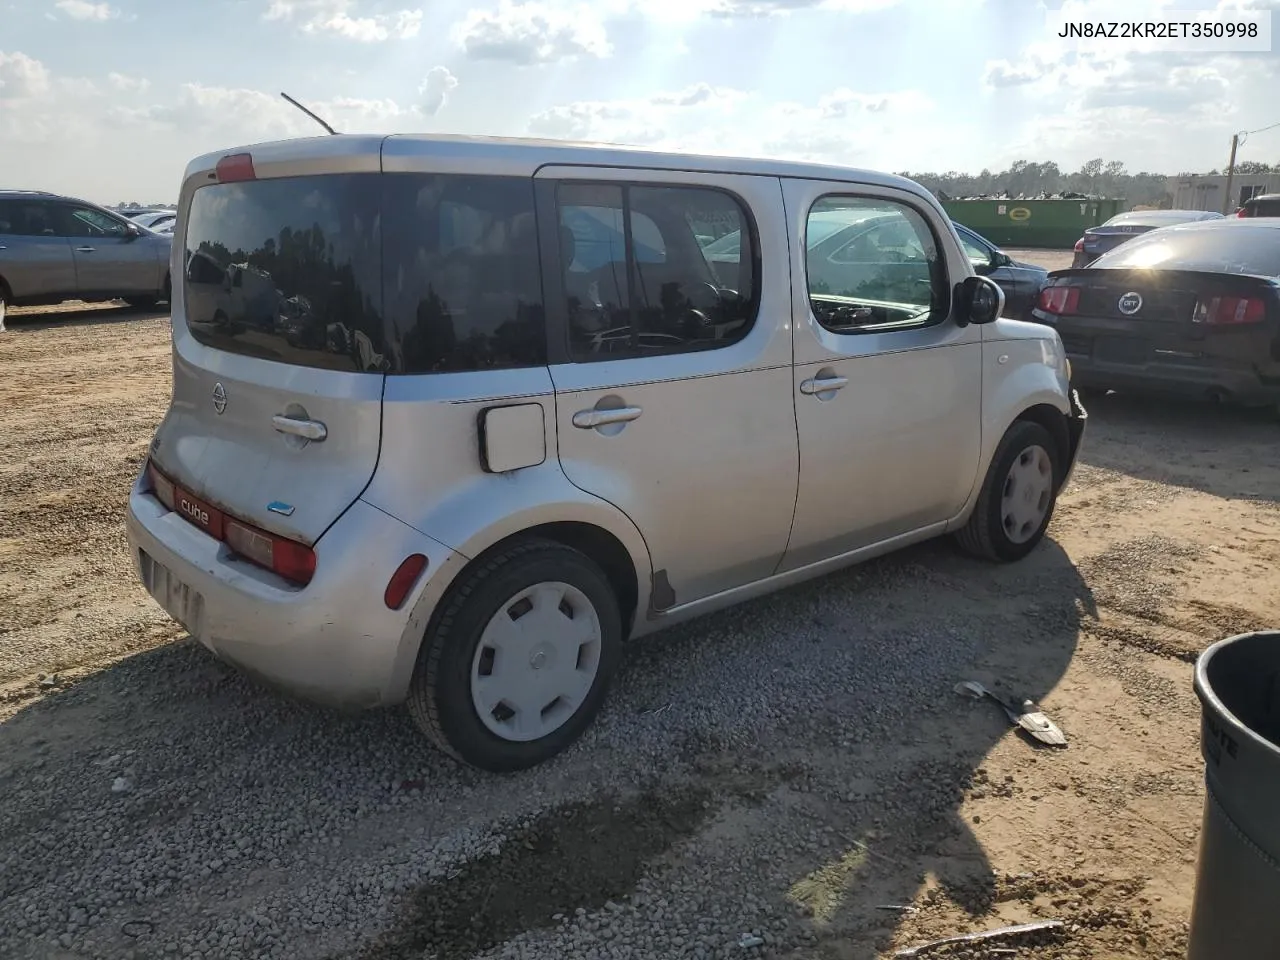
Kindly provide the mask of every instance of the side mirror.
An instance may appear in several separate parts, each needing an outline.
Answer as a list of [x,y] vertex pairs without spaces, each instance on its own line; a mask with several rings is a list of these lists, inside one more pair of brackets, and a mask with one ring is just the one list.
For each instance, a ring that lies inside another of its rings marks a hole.
[[984,276],[970,276],[956,286],[955,295],[956,307],[955,316],[959,325],[992,323],[1002,315],[1005,307],[1005,298],[1002,288]]
[[997,250],[993,254],[992,260],[995,266],[1000,267],[1011,266],[1014,260],[1008,255],[1002,251]]
[[131,222],[126,225],[126,236],[130,239],[138,239],[142,234],[140,227],[135,223]]

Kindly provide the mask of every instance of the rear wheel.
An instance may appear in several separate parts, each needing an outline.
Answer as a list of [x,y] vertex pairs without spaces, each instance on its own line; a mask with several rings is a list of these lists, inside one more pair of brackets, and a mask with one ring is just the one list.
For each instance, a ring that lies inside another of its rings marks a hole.
[[1017,421],[1009,428],[996,450],[973,512],[966,526],[956,533],[956,539],[964,550],[981,558],[1004,562],[1016,561],[1030,553],[1043,537],[1052,516],[1062,472],[1055,441],[1044,426],[1030,421]]
[[525,769],[551,758],[572,744],[592,721],[602,705],[618,661],[621,642],[621,615],[611,586],[600,568],[581,552],[547,540],[526,540],[508,547],[466,573],[447,595],[420,652],[406,706],[415,722],[439,749],[468,764],[497,773]]

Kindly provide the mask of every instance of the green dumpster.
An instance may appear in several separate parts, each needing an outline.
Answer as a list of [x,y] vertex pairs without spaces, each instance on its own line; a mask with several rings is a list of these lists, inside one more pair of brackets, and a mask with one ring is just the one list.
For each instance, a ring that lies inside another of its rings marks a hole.
[[943,201],[942,205],[952,219],[978,233],[999,246],[1035,248],[1070,249],[1086,228],[1099,225],[1124,209],[1124,200],[1111,198],[1025,200],[983,199]]

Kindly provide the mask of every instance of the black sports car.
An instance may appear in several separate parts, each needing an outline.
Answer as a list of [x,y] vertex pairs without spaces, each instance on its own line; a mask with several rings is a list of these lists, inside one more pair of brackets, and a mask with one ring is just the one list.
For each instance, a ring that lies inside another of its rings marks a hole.
[[1051,272],[1031,318],[1057,328],[1070,361],[1076,385],[1084,388],[1166,392],[1260,405],[1280,404],[1280,219],[1221,218],[1152,230],[1099,257],[1090,267]]

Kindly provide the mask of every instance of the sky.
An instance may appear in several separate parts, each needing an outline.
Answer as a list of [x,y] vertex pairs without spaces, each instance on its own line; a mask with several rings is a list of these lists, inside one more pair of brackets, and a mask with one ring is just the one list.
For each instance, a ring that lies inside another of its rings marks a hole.
[[[435,132],[586,139],[716,153],[808,159],[893,171],[940,172],[1006,168],[1014,160],[1054,161],[1071,171],[1093,157],[1123,161],[1130,171],[1175,172],[1225,167],[1232,134],[1280,122],[1280,0],[757,0],[248,0],[0,0],[0,186],[52,190],[104,203],[174,201],[187,160],[207,152],[320,131],[278,95],[285,90],[345,133]],[[1271,52],[1204,52],[1102,40],[1085,50],[1053,35],[1045,6],[1074,19],[1112,21],[1187,9],[1273,11]],[[1246,137],[1238,159],[1280,163],[1280,127]]]

